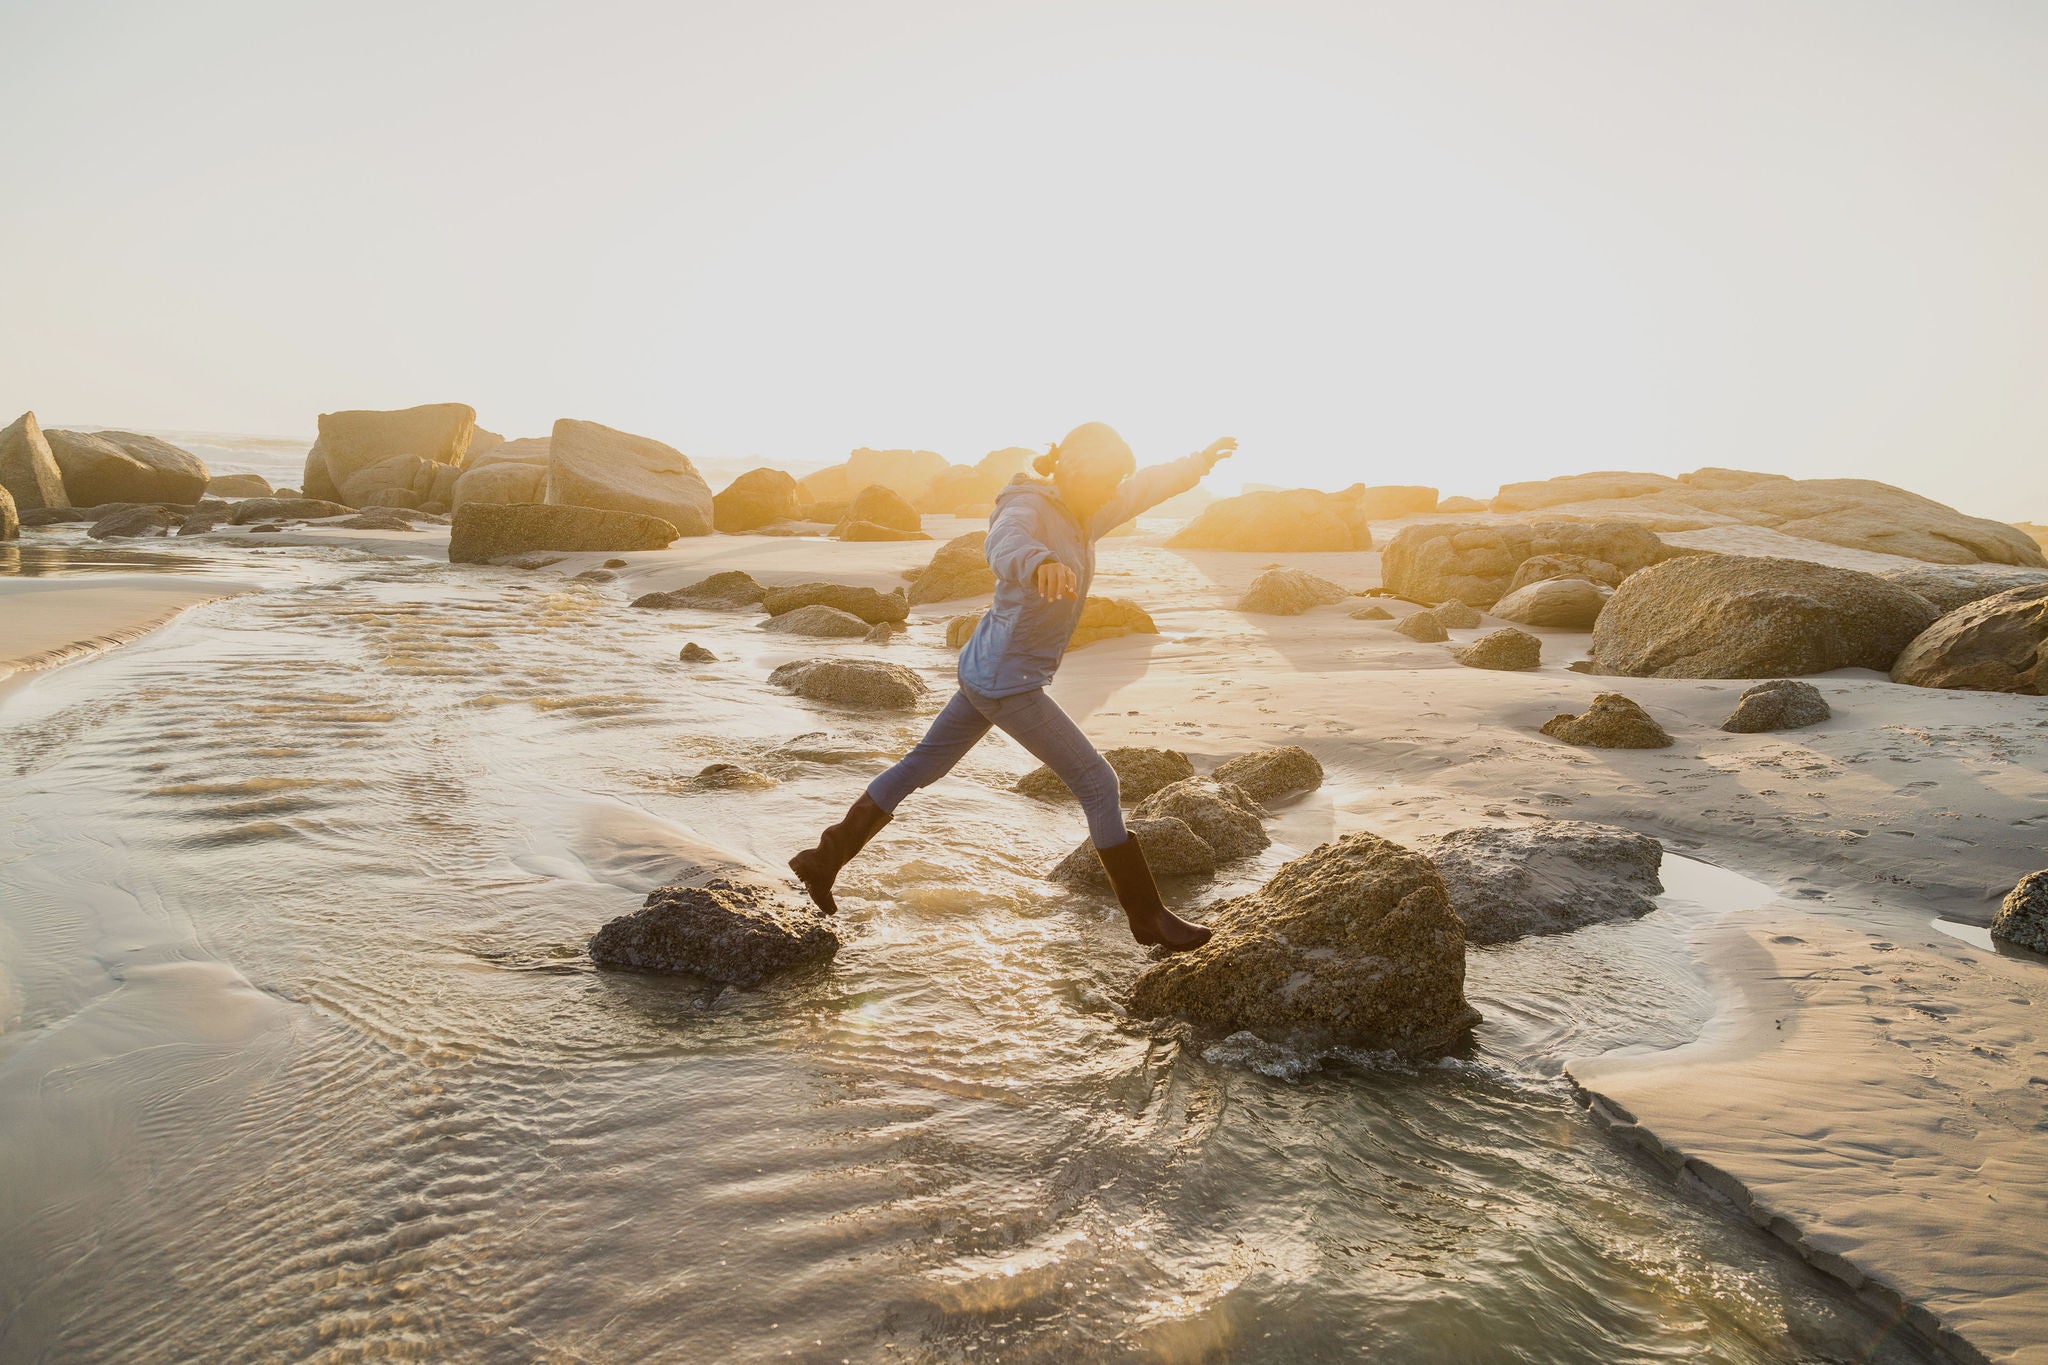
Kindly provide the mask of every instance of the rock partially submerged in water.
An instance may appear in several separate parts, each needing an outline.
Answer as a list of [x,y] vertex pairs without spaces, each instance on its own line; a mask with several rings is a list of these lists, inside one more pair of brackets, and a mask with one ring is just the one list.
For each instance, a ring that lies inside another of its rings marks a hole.
[[1280,797],[1317,789],[1324,779],[1324,771],[1318,760],[1302,746],[1286,745],[1235,757],[1218,766],[1210,776],[1216,781],[1237,786],[1258,803],[1267,803]]
[[679,661],[693,663],[716,662],[719,658],[714,652],[694,642],[687,642],[682,646],[678,656]]
[[1724,732],[1752,733],[1799,728],[1829,719],[1831,711],[1824,697],[1812,684],[1794,679],[1776,679],[1748,688],[1741,693],[1736,709],[1720,727]]
[[[1148,867],[1158,877],[1207,877],[1215,872],[1218,862],[1216,851],[1184,822],[1173,817],[1134,818],[1126,826],[1145,854]],[[1047,874],[1048,879],[1068,886],[1095,891],[1107,891],[1110,885],[1093,844],[1085,839]]]
[[[1541,644],[1538,638],[1514,627],[1507,627],[1490,632],[1466,647],[1453,652],[1453,657],[1464,666],[1489,670],[1514,671],[1533,669],[1541,664]],[[1437,610],[1440,620],[1442,608]]]
[[859,707],[902,710],[912,709],[929,690],[922,677],[907,667],[879,660],[851,659],[795,661],[781,665],[769,674],[769,684],[788,689],[805,698]]
[[1137,978],[1129,1007],[1139,1017],[1180,1016],[1222,1033],[1250,1031],[1272,1041],[1351,1045],[1419,1057],[1438,1056],[1454,1048],[1480,1018],[1463,996],[1465,936],[1440,876],[1426,857],[1363,831],[1324,845],[1283,867],[1260,891],[1206,908],[1200,916],[1214,931],[1208,944],[1158,961]]
[[2022,878],[2004,899],[1990,929],[1992,938],[2048,955],[2048,871],[2037,871]]
[[644,594],[630,602],[632,607],[646,609],[732,609],[761,603],[767,589],[745,571],[729,570],[715,573],[680,589]]
[[871,627],[859,617],[824,604],[809,604],[771,617],[760,623],[760,628],[773,632],[821,638],[865,638]]
[[117,506],[94,522],[87,531],[89,537],[99,539],[162,536],[173,533],[174,528],[181,527],[185,517],[182,512],[151,503],[131,503]]
[[714,876],[700,886],[663,886],[648,894],[643,909],[608,922],[588,942],[590,958],[601,966],[693,975],[740,987],[753,987],[777,974],[830,961],[841,944],[828,919],[809,906],[769,886],[732,877]]
[[1565,932],[1595,923],[1639,917],[1652,911],[1663,888],[1659,875],[1663,847],[1655,838],[1624,829],[1576,821],[1552,821],[1526,827],[1480,826],[1423,839],[1420,846],[1443,878],[1453,909],[1463,923],[1468,943],[1490,944],[1531,936]]
[[885,593],[871,587],[828,582],[806,582],[799,584],[766,588],[759,600],[762,607],[773,617],[814,605],[823,605],[857,617],[867,625],[907,620],[908,602],[901,589]]
[[1258,614],[1298,615],[1314,607],[1342,602],[1350,596],[1349,591],[1333,581],[1303,570],[1276,567],[1259,574],[1236,603],[1236,611]]
[[[1170,784],[1195,775],[1193,765],[1185,754],[1171,749],[1139,747],[1116,747],[1101,752],[1117,776],[1121,800],[1127,805],[1142,801]],[[1026,774],[1014,784],[1014,790],[1042,802],[1055,803],[1073,800],[1072,793],[1050,767],[1042,765]]]
[[775,778],[730,762],[719,762],[708,765],[681,784],[687,789],[703,791],[728,791],[769,788],[776,785]]
[[4,486],[0,486],[0,540],[13,540],[19,537],[19,526],[18,515],[11,495]]
[[[352,515],[358,511],[356,507],[319,498],[278,496],[270,498],[249,498],[227,505],[227,521],[238,525],[281,519],[320,519]],[[195,512],[210,505],[202,502]]]
[[1262,851],[1271,843],[1263,825],[1264,809],[1245,789],[1231,782],[1205,777],[1187,777],[1160,789],[1131,808],[1134,819],[1169,818],[1181,820],[1213,849],[1219,862],[1227,862]]
[[1542,733],[1580,747],[1639,749],[1669,747],[1674,741],[1662,726],[1634,701],[1619,693],[1598,694],[1583,715],[1559,714],[1540,726]]
[[[479,563],[529,551],[585,552],[663,549],[677,537],[676,528],[666,520],[633,512],[600,509],[595,507],[546,504],[494,504],[475,502],[464,504],[454,515],[448,553],[450,563]],[[238,506],[235,519],[240,520],[245,503]]]
[[2012,589],[1971,603],[1942,617],[1908,644],[1891,668],[1892,681],[1916,686],[2048,695],[2048,581]]
[[1852,666],[1888,671],[1907,645],[1936,620],[1937,608],[1916,593],[1869,573],[1802,561],[1704,553],[1668,560],[1634,573],[1618,587],[1594,627],[1591,659],[1598,672],[1632,676],[1715,678],[1763,678],[1804,675]]

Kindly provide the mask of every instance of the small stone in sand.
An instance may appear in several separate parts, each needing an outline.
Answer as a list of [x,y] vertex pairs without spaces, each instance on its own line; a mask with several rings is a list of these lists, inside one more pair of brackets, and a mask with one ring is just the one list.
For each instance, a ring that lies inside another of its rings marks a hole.
[[[1139,747],[1116,747],[1103,751],[1103,757],[1117,776],[1121,801],[1127,806],[1140,802],[1172,783],[1195,775],[1194,766],[1185,754],[1171,749]],[[1072,801],[1072,795],[1064,783],[1049,767],[1041,766],[1027,773],[1015,783],[1013,789],[1035,800],[1050,803]]]
[[1324,770],[1316,758],[1301,746],[1287,745],[1239,756],[1219,765],[1211,775],[1218,782],[1235,784],[1261,804],[1283,796],[1317,789],[1324,780]]
[[1597,695],[1588,711],[1581,715],[1559,714],[1543,724],[1541,732],[1568,743],[1584,747],[1645,749],[1667,747],[1673,743],[1672,737],[1634,701],[1620,694],[1607,693]]
[[1448,640],[1448,633],[1431,610],[1422,610],[1410,614],[1395,622],[1391,629],[1409,638],[1426,643],[1442,642]]
[[1537,668],[1540,664],[1541,644],[1537,637],[1514,627],[1507,627],[1490,632],[1470,645],[1453,653],[1457,661],[1465,666],[1490,670],[1515,671]]
[[720,875],[699,886],[666,886],[649,893],[641,910],[609,921],[588,942],[589,955],[598,965],[658,972],[690,974],[741,987],[752,987],[780,972],[830,961],[840,942],[828,920],[809,907],[764,886]]
[[1742,692],[1735,710],[1719,728],[1734,733],[1751,733],[1800,728],[1829,719],[1831,711],[1824,697],[1812,684],[1794,679],[1776,679],[1753,686]]
[[859,617],[823,604],[811,604],[773,616],[760,623],[761,628],[772,632],[831,638],[861,638],[867,635],[870,626]]
[[2048,871],[2037,871],[2024,876],[2004,899],[1990,930],[1992,938],[2048,955]]
[[1453,598],[1440,604],[1431,610],[1439,624],[1448,629],[1467,629],[1479,627],[1483,621],[1482,614],[1475,608],[1461,600]]
[[694,642],[687,642],[681,649],[678,656],[680,661],[696,663],[718,661],[718,656],[708,649]]

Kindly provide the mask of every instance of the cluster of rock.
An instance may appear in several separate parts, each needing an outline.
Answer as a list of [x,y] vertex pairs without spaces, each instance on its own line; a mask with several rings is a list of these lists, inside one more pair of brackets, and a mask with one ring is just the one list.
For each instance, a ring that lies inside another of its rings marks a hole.
[[[1286,746],[1233,758],[1208,777],[1194,776],[1185,756],[1169,750],[1123,750],[1122,767],[1113,761],[1122,789],[1126,770],[1136,779],[1166,776],[1184,765],[1190,770],[1136,798],[1130,789],[1120,793],[1132,809],[1128,827],[1139,842],[1155,875],[1170,877],[1208,877],[1222,864],[1255,854],[1271,844],[1264,827],[1265,802],[1319,787],[1324,773],[1314,756],[1298,746]],[[1094,890],[1106,889],[1108,883],[1092,844],[1084,839],[1046,875],[1054,882]],[[1046,785],[1033,773],[1026,780]]]
[[1166,542],[1169,546],[1254,552],[1370,550],[1375,545],[1368,522],[1431,513],[1437,509],[1437,489],[1417,486],[1368,486],[1360,484],[1335,493],[1306,489],[1253,491],[1213,502]]
[[698,885],[663,886],[649,893],[641,910],[606,923],[589,940],[587,950],[592,961],[602,966],[691,975],[742,988],[757,986],[773,975],[830,961],[841,944],[831,922],[808,904],[775,887],[735,876],[717,875]]
[[[1142,607],[1127,599],[1090,596],[1085,601],[1068,645],[1069,650],[1077,650],[1102,641],[1137,634],[1159,634],[1156,623]],[[978,625],[984,612],[953,617],[946,625],[946,644],[951,650],[963,647]]]
[[1384,585],[1399,596],[1430,603],[1458,600],[1475,607],[1491,608],[1517,590],[1548,579],[1575,579],[1611,587],[1646,566],[1693,552],[1669,545],[1641,524],[1619,521],[1583,522],[1548,520],[1494,524],[1428,523],[1402,528],[1383,550],[1381,565]]
[[153,437],[125,431],[79,432],[41,428],[33,412],[26,412],[0,431],[0,539],[13,539],[22,524],[50,524],[31,520],[30,514],[85,508],[106,508],[148,504],[173,509],[188,508],[205,497],[210,476],[204,462],[189,452]]
[[1618,472],[1591,473],[1503,486],[1490,505],[1495,513],[1524,513],[1541,510],[1587,518],[1625,517],[1647,526],[1676,532],[1720,525],[1757,526],[1802,539],[1944,564],[1988,563],[2048,567],[2041,546],[2020,527],[1964,515],[1941,503],[1884,483],[1858,479],[1797,480],[1778,475],[1708,467],[1681,476]]
[[1130,1010],[1137,1017],[1179,1016],[1218,1033],[1249,1031],[1275,1042],[1350,1045],[1424,1059],[1455,1048],[1480,1018],[1463,996],[1465,934],[1439,873],[1426,857],[1370,833],[1354,833],[1290,862],[1258,891],[1202,910],[1213,936],[1201,948],[1167,957],[1144,970],[1132,987]]

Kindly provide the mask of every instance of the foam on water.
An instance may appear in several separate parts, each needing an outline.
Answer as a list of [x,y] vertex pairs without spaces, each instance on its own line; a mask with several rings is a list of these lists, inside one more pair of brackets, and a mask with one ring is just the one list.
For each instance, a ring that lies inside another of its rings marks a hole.
[[[1564,1054],[1681,1039],[1712,1009],[1678,931],[1720,894],[1675,859],[1667,906],[1645,920],[1471,953],[1471,994],[1488,1019],[1472,1055],[1424,1067],[1344,1052],[1303,1058],[1242,1035],[1217,1041],[1127,1020],[1117,1004],[1143,962],[1113,905],[1039,880],[1081,834],[1079,815],[1006,790],[1031,761],[996,738],[888,826],[842,884],[844,948],[832,967],[758,992],[591,970],[582,942],[652,886],[725,858],[769,870],[835,816],[927,718],[835,712],[764,688],[768,667],[796,652],[737,614],[633,611],[602,585],[325,549],[180,548],[268,578],[271,591],[207,604],[126,650],[36,679],[0,699],[0,873],[7,887],[0,1055],[0,1357],[1000,1360],[1915,1360],[1914,1354],[1748,1222],[1683,1195],[1593,1129],[1554,1073]],[[1277,846],[1205,895],[1244,888],[1333,829],[1332,805],[1313,796],[1276,819]],[[891,646],[802,644],[946,670],[935,627]],[[702,791],[681,780],[713,761],[739,762],[776,780],[763,790]],[[677,665],[686,637],[727,662]]]

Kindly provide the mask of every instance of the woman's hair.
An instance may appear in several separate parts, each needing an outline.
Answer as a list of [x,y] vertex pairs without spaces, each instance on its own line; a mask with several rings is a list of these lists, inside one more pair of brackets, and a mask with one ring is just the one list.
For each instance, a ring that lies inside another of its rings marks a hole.
[[1076,427],[1060,441],[1052,443],[1045,452],[1033,459],[1032,468],[1042,476],[1050,477],[1055,475],[1063,460],[1112,463],[1120,465],[1127,471],[1135,466],[1135,458],[1127,445],[1114,429],[1101,422],[1089,422]]

